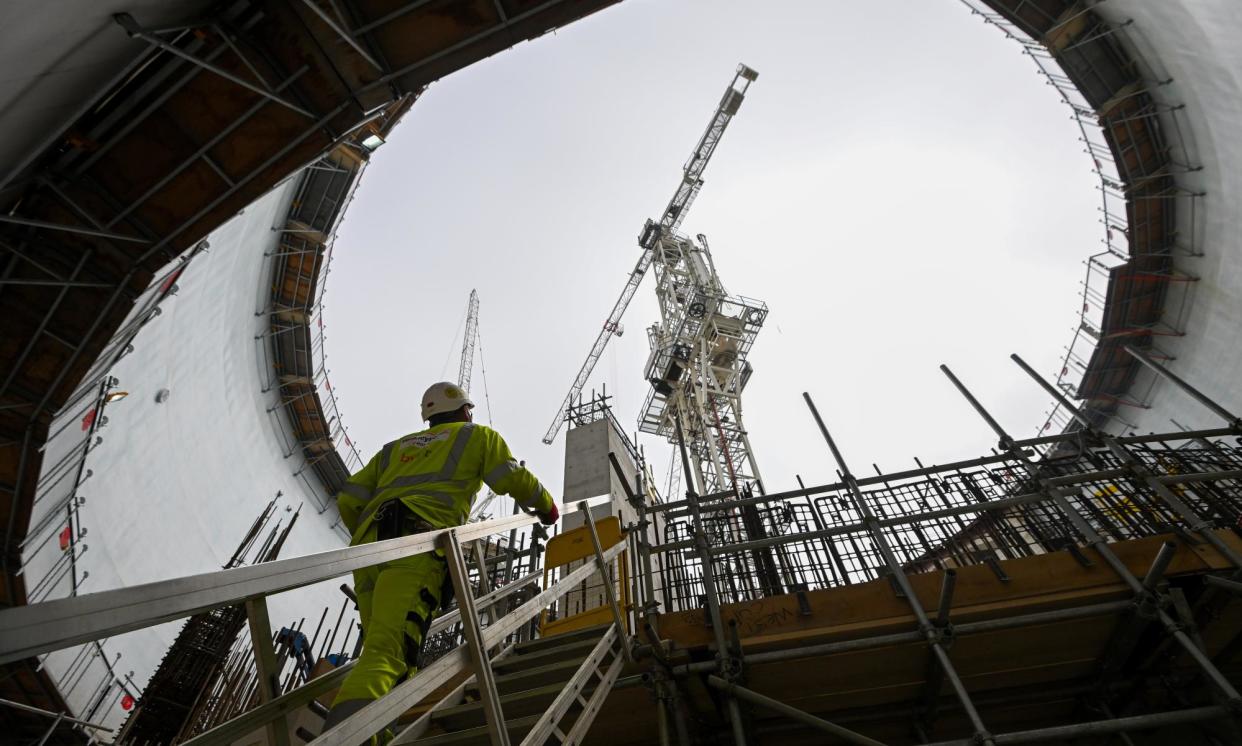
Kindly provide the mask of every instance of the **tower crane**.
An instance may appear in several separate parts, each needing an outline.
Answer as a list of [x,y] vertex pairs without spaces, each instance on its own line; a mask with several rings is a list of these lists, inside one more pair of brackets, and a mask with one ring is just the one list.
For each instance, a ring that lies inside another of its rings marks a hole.
[[[457,385],[466,392],[470,391],[474,358],[479,336],[479,300],[476,288],[472,289],[469,297],[466,321],[463,333],[463,340]],[[469,521],[478,521],[486,519],[488,509],[498,496],[493,490],[489,489],[486,496],[476,502],[471,512]],[[484,388],[486,397],[486,371],[484,366]],[[489,404],[489,418],[491,417]]]
[[470,389],[473,363],[478,334],[478,320],[479,302],[476,288],[472,289],[469,298],[467,316],[463,336],[463,343],[457,385],[468,393]]
[[658,221],[648,220],[637,240],[642,252],[621,293],[543,439],[543,443],[551,445],[565,420],[569,408],[580,395],[612,336],[620,336],[622,332],[621,319],[653,261],[655,247],[661,235],[674,233],[680,225],[703,184],[702,175],[725,130],[742,103],[746,90],[757,77],[757,71],[739,63],[732,80],[719,103],[712,119],[684,167],[681,181]]

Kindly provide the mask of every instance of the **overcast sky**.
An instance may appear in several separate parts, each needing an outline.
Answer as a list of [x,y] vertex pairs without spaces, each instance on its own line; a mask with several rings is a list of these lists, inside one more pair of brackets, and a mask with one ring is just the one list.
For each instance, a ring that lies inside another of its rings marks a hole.
[[[686,160],[740,61],[760,73],[705,173],[706,184],[681,229],[707,235],[723,282],[731,292],[767,301],[772,312],[749,357],[756,371],[744,396],[745,422],[769,491],[834,480],[834,465],[799,395],[809,390],[855,473],[897,469],[982,455],[996,439],[936,368],[947,362],[1014,436],[1034,435],[1049,408],[1048,398],[1007,358],[1014,351],[1052,377],[1076,324],[1084,258],[1100,247],[1097,182],[1069,112],[1018,47],[955,0],[753,2],[628,0],[557,32],[494,56],[432,85],[375,155],[339,232],[326,303],[329,366],[349,430],[367,458],[386,441],[420,428],[417,400],[429,382],[456,376],[461,322],[471,287],[480,292],[483,353],[495,426],[560,500],[564,435],[551,447],[539,442],[639,255],[636,234],[668,202]],[[646,328],[659,317],[649,275],[590,381],[615,395],[615,412],[632,432],[645,392]],[[648,454],[661,478],[669,462],[670,446],[643,435]],[[476,363],[472,393],[486,422],[482,372]]]

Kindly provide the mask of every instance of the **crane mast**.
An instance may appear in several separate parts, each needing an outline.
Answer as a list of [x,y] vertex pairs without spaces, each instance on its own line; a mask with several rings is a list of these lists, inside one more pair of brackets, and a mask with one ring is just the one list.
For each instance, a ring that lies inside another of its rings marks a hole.
[[[467,315],[463,335],[463,339],[457,384],[460,388],[469,393],[471,384],[473,364],[478,339],[479,301],[476,289],[472,289],[469,297]],[[475,502],[471,512],[470,521],[484,520],[485,512],[498,496],[490,488],[485,498]],[[486,391],[486,376],[483,377]]]
[[651,384],[639,420],[639,430],[677,442],[680,429],[693,471],[684,477],[695,482],[699,495],[739,490],[762,479],[743,424],[741,395],[754,372],[747,356],[768,314],[767,305],[757,300],[728,293],[717,272],[706,237],[700,234],[696,240],[671,231],[658,236],[653,253],[660,321],[647,330],[651,351],[644,373]]
[[647,220],[638,240],[642,252],[621,293],[543,439],[543,443],[551,445],[564,422],[568,409],[580,395],[611,337],[622,333],[621,319],[653,261],[653,250],[659,236],[664,232],[673,233],[680,226],[703,184],[702,175],[727,126],[740,107],[749,86],[757,77],[757,72],[747,66],[739,64],[717,107],[712,119],[683,168],[682,178],[659,221]]
[[471,383],[473,359],[474,359],[478,333],[478,320],[479,302],[476,289],[472,289],[469,298],[466,322],[463,337],[463,342],[457,383],[464,391],[469,392]]

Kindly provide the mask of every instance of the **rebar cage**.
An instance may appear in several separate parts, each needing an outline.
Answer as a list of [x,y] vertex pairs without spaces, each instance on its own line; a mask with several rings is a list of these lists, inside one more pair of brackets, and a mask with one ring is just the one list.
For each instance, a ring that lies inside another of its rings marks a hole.
[[[858,480],[903,568],[910,573],[985,563],[1003,575],[999,561],[1063,550],[1077,552],[1086,540],[1051,503],[1015,456],[1003,455]],[[795,497],[752,498],[740,505],[731,492],[703,502],[704,526],[712,547],[714,571],[722,603],[746,601],[778,594],[848,585],[888,576],[887,567],[844,481],[803,490]],[[1045,460],[1041,467],[1097,532],[1112,542],[1190,530],[1151,485],[1104,446],[1082,447],[1076,454]],[[1165,480],[1208,529],[1242,526],[1242,446],[1221,440],[1198,439],[1180,442],[1168,435],[1129,446],[1129,451],[1155,479]],[[692,549],[693,529],[686,504],[669,503],[662,541],[651,549],[664,612],[703,608],[702,566]],[[777,583],[765,577],[762,568],[776,568]],[[746,511],[753,511],[760,520],[747,520]]]

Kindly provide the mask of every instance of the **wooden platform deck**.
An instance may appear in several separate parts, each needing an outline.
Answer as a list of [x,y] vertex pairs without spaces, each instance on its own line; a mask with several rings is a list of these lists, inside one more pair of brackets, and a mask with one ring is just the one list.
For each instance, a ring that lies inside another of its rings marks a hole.
[[[1104,689],[1122,694],[1139,709],[1171,710],[1186,706],[1178,694],[1198,696],[1195,671],[1183,652],[1164,643],[1169,636],[1156,624],[1137,618],[1131,606],[1107,614],[1052,622],[1036,622],[1001,630],[956,634],[949,653],[989,730],[995,733],[1107,718],[1107,713],[1092,711],[1090,693]],[[936,674],[926,642],[915,641],[748,665],[746,687],[891,744],[920,743],[913,726],[927,711],[928,674]],[[893,583],[883,580],[806,593],[802,606],[794,594],[721,607],[724,621],[734,623],[746,655],[909,632],[917,628],[907,600],[897,595]],[[1066,551],[1002,562],[1003,579],[986,565],[959,567],[950,620],[958,625],[1128,600],[1133,596],[1121,579],[1087,549],[1088,567]],[[1242,597],[1214,592],[1204,595],[1202,575],[1229,569],[1228,561],[1209,546],[1170,535],[1111,544],[1114,551],[1136,576],[1143,577],[1164,540],[1175,542],[1178,548],[1165,577],[1193,602],[1198,599],[1196,630],[1208,655],[1236,681],[1242,671]],[[658,744],[654,697],[645,687],[615,690],[591,729],[588,744]],[[702,610],[660,615],[659,630],[684,660],[711,660],[711,631]],[[824,736],[753,709],[762,743],[828,743]],[[939,714],[929,740],[970,737],[970,729],[946,684],[936,698]],[[702,722],[717,720],[716,696],[697,675],[683,679],[692,716]],[[909,576],[923,607],[933,616],[944,574],[939,571]],[[1117,660],[1118,673],[1100,679],[1105,659]],[[1242,544],[1236,534],[1221,530],[1220,537],[1241,550]],[[1133,643],[1123,644],[1121,630],[1133,630]]]

